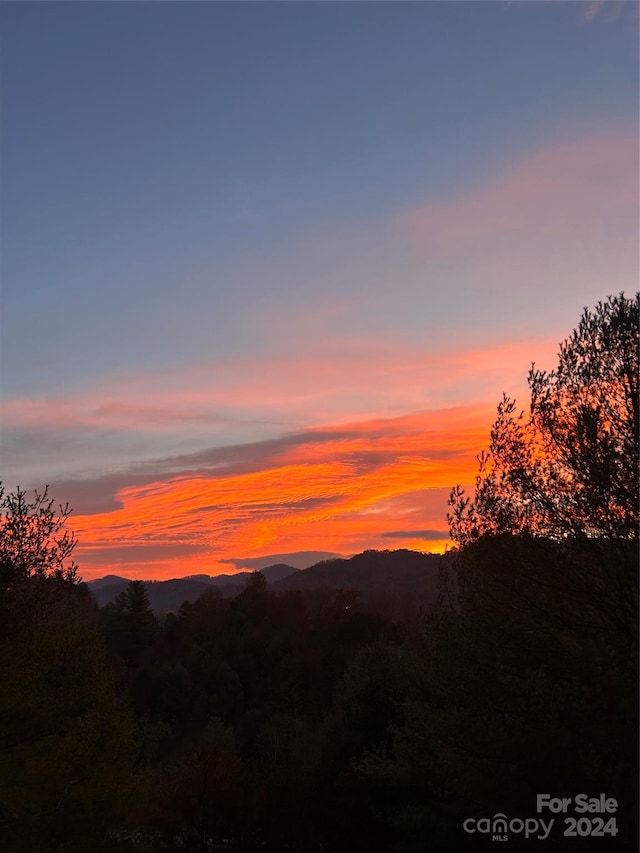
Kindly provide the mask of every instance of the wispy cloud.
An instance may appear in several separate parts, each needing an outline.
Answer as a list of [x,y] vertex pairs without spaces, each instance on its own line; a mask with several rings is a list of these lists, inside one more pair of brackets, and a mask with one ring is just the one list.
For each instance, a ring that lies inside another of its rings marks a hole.
[[429,541],[442,541],[448,539],[448,531],[444,529],[435,530],[429,529],[417,530],[401,530],[384,532],[379,535],[383,538],[394,539],[405,539]]
[[599,17],[608,22],[617,20],[620,16],[625,8],[631,9],[636,8],[637,15],[637,2],[628,3],[623,0],[589,0],[581,4],[580,19],[583,23],[590,23]]
[[534,253],[542,249],[568,251],[588,249],[592,240],[629,235],[637,242],[637,175],[638,171],[637,132],[630,130],[589,136],[543,149],[494,181],[452,201],[428,205],[413,210],[402,218],[406,228],[429,253],[444,254],[471,252],[491,253],[501,246],[511,254],[524,250]]
[[577,18],[580,23],[587,24],[591,23],[599,17],[608,22],[617,20],[625,8],[633,14],[637,14],[638,3],[632,0],[503,0],[502,4],[505,9],[534,4],[538,5],[548,5],[559,6],[568,3],[578,9]]
[[552,360],[558,342],[550,338],[504,342],[490,347],[437,351],[373,340],[312,342],[294,358],[265,353],[260,357],[197,364],[178,370],[140,373],[103,382],[75,395],[5,399],[1,407],[3,452],[6,460],[4,476],[31,482],[34,476],[61,479],[94,474],[112,475],[130,462],[166,458],[176,451],[251,443],[267,436],[277,437],[292,426],[299,430],[345,421],[446,406],[470,400],[496,400],[503,391],[521,389],[531,360]]

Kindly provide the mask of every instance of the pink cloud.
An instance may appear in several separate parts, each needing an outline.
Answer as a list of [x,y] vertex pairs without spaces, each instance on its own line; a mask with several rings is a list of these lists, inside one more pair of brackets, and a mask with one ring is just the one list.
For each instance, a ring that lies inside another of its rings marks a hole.
[[72,396],[51,398],[19,398],[2,403],[2,419],[6,428],[38,427],[52,429],[96,428],[107,430],[159,433],[242,434],[243,424],[268,423],[279,432],[278,425],[294,423],[297,427],[335,423],[336,418],[369,418],[380,412],[391,414],[476,399],[492,400],[504,390],[522,387],[532,357],[552,359],[557,343],[548,337],[535,340],[513,341],[482,349],[436,352],[375,341],[325,342],[321,354],[312,345],[295,360],[276,356],[209,363],[175,371],[139,374],[104,383],[101,387]]
[[560,247],[564,252],[587,247],[595,239],[616,237],[619,231],[628,234],[637,222],[638,141],[636,132],[618,132],[590,136],[548,147],[531,156],[503,176],[455,200],[414,209],[402,217],[401,224],[416,241],[431,253],[446,255],[467,250],[493,250],[497,245],[508,247],[510,253],[522,247],[536,251],[542,248]]

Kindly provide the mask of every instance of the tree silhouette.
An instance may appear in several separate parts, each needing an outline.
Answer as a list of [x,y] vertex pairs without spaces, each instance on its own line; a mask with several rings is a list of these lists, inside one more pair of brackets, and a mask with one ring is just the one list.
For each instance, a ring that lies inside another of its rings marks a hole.
[[0,482],[0,586],[7,588],[20,581],[35,576],[49,576],[72,582],[76,579],[77,566],[69,559],[76,545],[75,535],[64,528],[72,512],[68,505],[59,505],[56,512],[53,499],[48,497],[48,486],[41,492],[35,491],[32,499],[27,498],[27,492],[19,487],[8,493]]
[[117,596],[113,603],[107,606],[104,611],[105,631],[108,644],[129,663],[135,666],[139,663],[144,649],[153,641],[157,631],[157,621],[150,606],[145,584],[141,581],[130,581],[122,593]]
[[531,395],[530,412],[517,414],[516,401],[505,395],[498,407],[498,415],[491,432],[489,451],[481,453],[473,500],[458,486],[451,492],[448,518],[452,539],[462,546],[486,533],[525,533],[559,539],[570,537],[638,539],[638,436],[639,432],[638,395],[638,347],[639,295],[628,299],[622,293],[598,304],[593,312],[585,308],[577,329],[560,346],[558,366],[548,373],[532,367],[528,379]]

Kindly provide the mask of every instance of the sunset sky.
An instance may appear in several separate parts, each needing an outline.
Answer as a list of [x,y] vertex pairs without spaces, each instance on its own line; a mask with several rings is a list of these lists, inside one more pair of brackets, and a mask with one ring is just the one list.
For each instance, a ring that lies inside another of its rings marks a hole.
[[528,404],[526,377],[530,364],[553,368],[559,343],[576,325],[582,309],[611,294],[638,290],[638,3],[603,2],[107,3],[1,3],[1,479],[7,489],[49,486],[52,497],[72,505],[80,574],[88,580],[111,572],[138,579],[227,572],[281,561],[308,566],[320,552],[348,555],[373,547],[442,551],[447,543],[446,498],[454,483],[470,484],[503,390]]

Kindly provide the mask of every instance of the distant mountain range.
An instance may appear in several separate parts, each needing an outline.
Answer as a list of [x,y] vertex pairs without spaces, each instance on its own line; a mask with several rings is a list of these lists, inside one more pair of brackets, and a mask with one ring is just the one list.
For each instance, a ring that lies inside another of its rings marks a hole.
[[[232,575],[228,574],[213,576],[201,574],[162,581],[145,580],[150,605],[155,612],[159,613],[178,610],[185,601],[194,601],[208,589],[213,586],[219,588],[224,597],[233,597],[241,592],[247,580],[254,572],[240,572]],[[112,602],[128,585],[130,579],[115,575],[108,575],[102,578],[88,582],[88,586],[100,607]],[[294,567],[283,564],[275,564],[261,570],[268,583],[272,584],[300,571]]]
[[[322,561],[304,570],[280,563],[260,569],[273,591],[358,589],[363,606],[394,618],[407,618],[432,605],[437,597],[438,571],[442,557],[403,549],[394,551],[366,551],[347,559],[334,559]],[[177,611],[185,601],[194,601],[212,586],[218,588],[224,597],[233,597],[241,592],[252,572],[240,572],[233,575],[210,576],[201,574],[163,581],[145,581],[150,604],[155,613]],[[129,579],[113,574],[87,583],[100,607],[114,600],[127,586]]]

